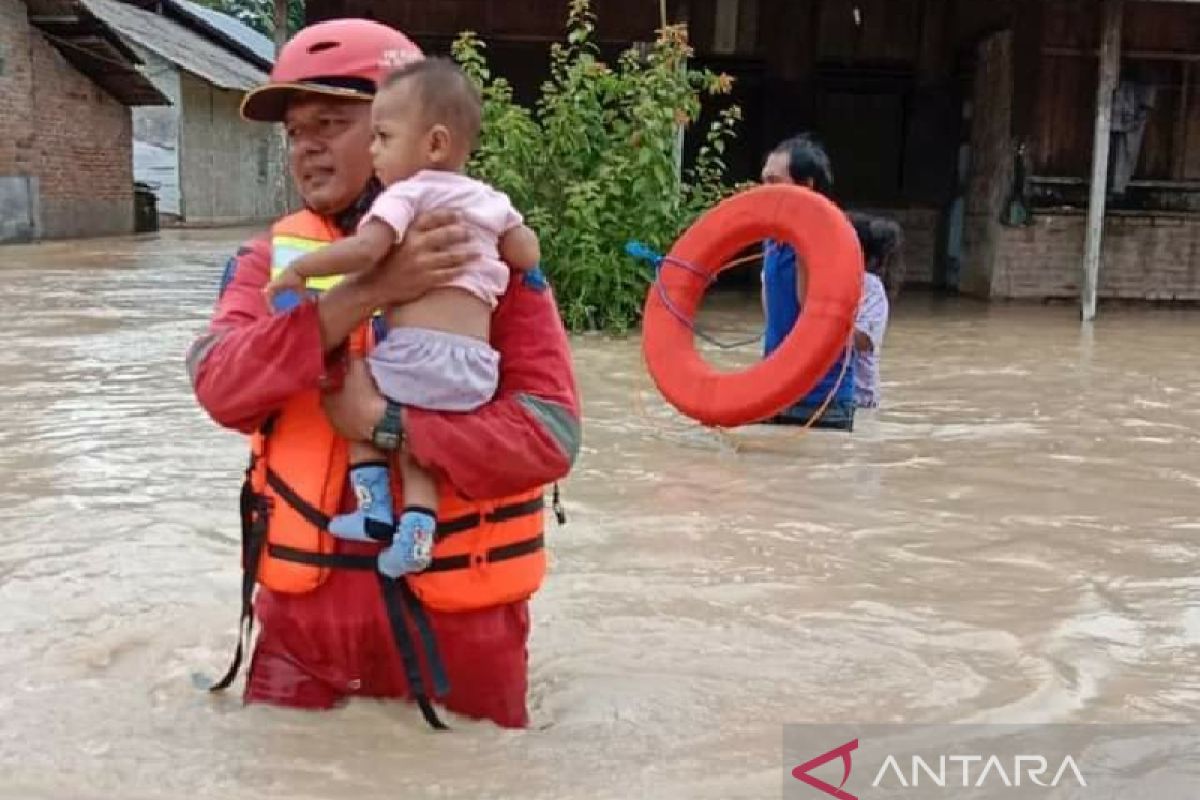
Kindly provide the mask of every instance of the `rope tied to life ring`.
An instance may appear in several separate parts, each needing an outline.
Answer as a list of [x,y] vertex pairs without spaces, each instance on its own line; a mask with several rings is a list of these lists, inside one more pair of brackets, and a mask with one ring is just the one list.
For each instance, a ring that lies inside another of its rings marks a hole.
[[[667,265],[678,267],[705,280],[707,288],[716,282],[716,275],[710,275],[691,263],[657,252],[644,243],[637,241],[629,241],[625,248],[627,254],[637,259],[650,263],[654,269],[655,278],[653,284],[663,303],[672,315],[706,343],[723,350],[731,350],[754,344],[762,340],[762,334],[732,342],[723,342],[706,332],[695,322],[687,317],[673,302],[660,278],[663,267]],[[738,262],[756,260],[759,256],[752,256],[744,259],[739,259]]]

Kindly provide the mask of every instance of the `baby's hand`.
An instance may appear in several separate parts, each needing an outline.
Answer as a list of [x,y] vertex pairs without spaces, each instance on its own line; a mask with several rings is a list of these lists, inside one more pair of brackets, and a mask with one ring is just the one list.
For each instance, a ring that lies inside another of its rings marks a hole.
[[271,280],[263,290],[269,305],[273,304],[274,299],[282,292],[290,290],[294,291],[298,294],[302,294],[305,289],[305,278],[293,269],[287,268]]

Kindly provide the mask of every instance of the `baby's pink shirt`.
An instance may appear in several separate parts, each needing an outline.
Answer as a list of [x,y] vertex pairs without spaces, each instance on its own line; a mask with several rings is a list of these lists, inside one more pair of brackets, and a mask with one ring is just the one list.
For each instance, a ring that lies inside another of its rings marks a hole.
[[461,213],[470,235],[470,242],[480,255],[466,267],[460,276],[446,285],[467,290],[494,307],[507,287],[510,268],[499,258],[498,241],[504,233],[523,223],[523,218],[514,208],[505,194],[481,182],[455,172],[422,170],[411,177],[387,187],[375,201],[360,225],[371,219],[379,219],[394,229],[398,240],[402,239],[413,219],[423,212],[439,208],[453,209]]

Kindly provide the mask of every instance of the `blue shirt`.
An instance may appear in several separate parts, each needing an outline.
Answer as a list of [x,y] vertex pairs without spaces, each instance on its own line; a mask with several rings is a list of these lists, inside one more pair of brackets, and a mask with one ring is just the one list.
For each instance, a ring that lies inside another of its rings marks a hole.
[[[764,246],[762,278],[765,300],[764,355],[769,355],[780,346],[795,325],[801,310],[796,294],[796,255],[789,244],[767,240]],[[861,407],[876,407],[879,402],[879,376],[878,363],[889,314],[886,292],[880,279],[876,275],[866,274],[854,328],[870,337],[873,345],[872,352],[855,351],[853,382],[844,385],[845,390],[853,387],[854,403]],[[841,358],[810,395],[819,399],[825,396],[841,371]]]
[[762,278],[765,300],[764,356],[770,355],[783,341],[794,326],[799,316],[800,308],[796,292],[796,259],[794,249],[789,245],[766,239],[764,248]]

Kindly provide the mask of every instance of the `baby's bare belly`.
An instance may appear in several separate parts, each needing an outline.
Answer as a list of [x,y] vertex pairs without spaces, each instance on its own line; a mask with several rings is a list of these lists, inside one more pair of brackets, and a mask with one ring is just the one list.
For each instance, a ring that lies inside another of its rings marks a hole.
[[492,309],[488,304],[466,290],[455,288],[441,288],[429,292],[419,299],[402,306],[396,306],[389,310],[388,319],[390,327],[417,327],[468,336],[485,341],[489,339]]

